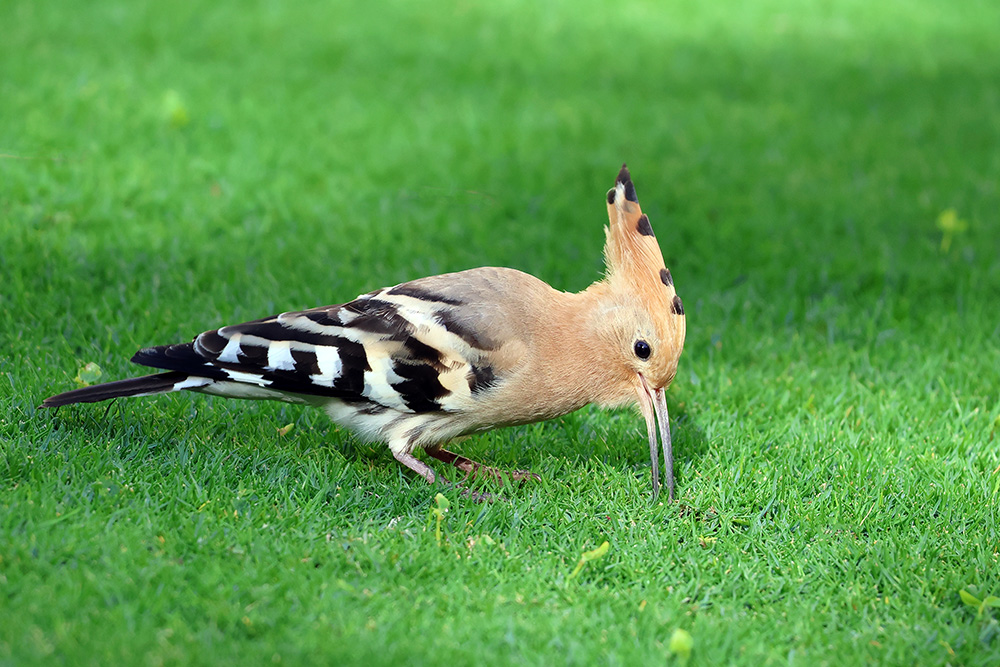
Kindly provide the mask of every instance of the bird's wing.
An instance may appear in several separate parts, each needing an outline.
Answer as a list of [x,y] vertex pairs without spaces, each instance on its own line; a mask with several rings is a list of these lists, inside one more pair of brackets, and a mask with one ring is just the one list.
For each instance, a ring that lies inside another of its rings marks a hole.
[[509,345],[502,355],[497,352],[503,346],[497,338],[506,314],[496,281],[503,271],[481,269],[412,281],[364,295],[345,304],[288,313],[202,333],[191,343],[142,349],[131,359],[139,364],[186,373],[215,380],[218,384],[206,392],[263,398],[270,394],[328,397],[347,402],[368,403],[406,413],[471,410],[479,394],[490,390],[499,380],[496,374],[516,358]]

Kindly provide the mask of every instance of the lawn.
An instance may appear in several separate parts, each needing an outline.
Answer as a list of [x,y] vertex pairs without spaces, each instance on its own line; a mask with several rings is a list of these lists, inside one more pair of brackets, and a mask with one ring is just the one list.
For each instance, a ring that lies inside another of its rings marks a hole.
[[[1000,664],[1000,609],[983,603],[1000,592],[1000,6],[989,1],[663,2],[657,0],[332,3],[221,0],[214,3],[7,0],[0,4],[0,561],[0,664],[888,664]],[[472,436],[454,448],[477,461],[538,472],[542,482],[497,490],[493,503],[478,503],[452,486],[431,487],[396,464],[385,447],[361,444],[319,413],[295,407],[182,394],[38,411],[42,398],[75,387],[79,371],[94,362],[108,381],[140,373],[127,360],[141,346],[187,340],[203,330],[288,310],[345,301],[364,291],[425,275],[484,265],[513,266],[566,290],[581,290],[600,276],[606,191],[626,161],[687,309],[688,341],[668,402],[673,416],[678,500],[652,502],[644,426],[637,411],[587,408],[558,420]],[[609,548],[572,575],[582,555],[608,541]],[[670,640],[678,629],[691,635],[690,654]]]

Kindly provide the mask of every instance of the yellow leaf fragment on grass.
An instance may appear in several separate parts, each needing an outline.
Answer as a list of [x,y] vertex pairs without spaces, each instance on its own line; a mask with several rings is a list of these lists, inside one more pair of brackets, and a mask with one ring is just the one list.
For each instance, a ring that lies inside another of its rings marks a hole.
[[290,423],[286,425],[277,429],[279,436],[284,436],[288,434],[294,427],[294,423]]
[[941,249],[942,252],[948,252],[954,237],[959,236],[967,231],[969,226],[967,221],[959,218],[955,209],[950,208],[941,212],[937,219],[936,226],[942,232]]
[[583,568],[586,563],[600,558],[607,554],[610,546],[608,541],[604,541],[599,547],[593,550],[584,552],[581,557],[575,568],[569,576],[567,580],[571,580],[577,576]]
[[496,544],[496,542],[489,534],[484,533],[470,537],[466,541],[466,545],[469,550],[473,550],[478,544],[485,544],[491,546]]
[[97,364],[93,362],[89,362],[84,366],[80,368],[74,380],[80,387],[86,387],[99,381],[103,374],[101,367]]
[[435,497],[435,501],[438,507],[442,512],[447,511],[450,507],[450,503],[446,497],[442,493],[437,493]]
[[693,638],[691,634],[682,628],[675,629],[670,638],[668,647],[671,653],[678,657],[682,662],[686,662],[690,657],[693,647]]
[[190,120],[190,115],[186,105],[180,94],[175,90],[166,90],[163,99],[163,115],[166,121],[171,127],[180,128],[189,124]]
[[963,589],[959,591],[960,597],[964,603],[968,605],[977,607],[981,604],[980,600],[965,590]]
[[352,593],[356,591],[356,589],[354,586],[342,579],[339,578],[334,581],[334,587],[344,592]]

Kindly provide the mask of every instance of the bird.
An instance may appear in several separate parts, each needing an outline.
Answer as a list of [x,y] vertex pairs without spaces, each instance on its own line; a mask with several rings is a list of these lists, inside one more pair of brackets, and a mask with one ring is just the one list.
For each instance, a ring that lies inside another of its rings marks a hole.
[[651,461],[653,500],[660,490],[657,438],[664,452],[665,480],[670,500],[674,497],[673,451],[665,392],[675,377],[686,334],[686,315],[647,215],[642,213],[627,164],[623,164],[606,198],[609,223],[605,230],[605,275],[579,293],[564,292],[531,275],[512,268],[483,267],[417,279],[363,294],[347,303],[296,311],[207,331],[187,343],[160,345],[139,350],[130,361],[162,371],[155,374],[88,386],[45,398],[43,408],[186,390],[231,398],[277,400],[316,407],[364,441],[385,443],[397,461],[433,485],[437,478],[432,467],[414,455],[418,450],[473,477],[480,475],[520,482],[539,477],[527,471],[502,472],[443,448],[446,443],[460,436],[560,417],[592,403],[607,408],[637,405],[645,421]]

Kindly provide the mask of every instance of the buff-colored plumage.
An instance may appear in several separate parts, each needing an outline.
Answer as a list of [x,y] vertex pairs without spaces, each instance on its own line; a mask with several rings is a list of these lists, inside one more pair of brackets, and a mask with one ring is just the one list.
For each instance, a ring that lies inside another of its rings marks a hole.
[[[280,400],[322,407],[332,419],[369,440],[386,442],[396,459],[432,483],[436,479],[433,470],[413,454],[419,449],[468,473],[500,474],[441,447],[456,436],[561,416],[590,403],[608,407],[637,403],[646,421],[652,461],[654,496],[658,488],[657,435],[664,447],[668,491],[673,494],[672,459],[665,391],[674,377],[685,338],[685,314],[647,217],[641,211],[628,170],[624,166],[606,199],[610,222],[604,251],[608,275],[579,294],[559,292],[533,276],[512,269],[488,267],[420,279],[364,295],[346,304],[299,311],[206,332],[190,343],[141,349],[132,361],[168,372],[66,392],[45,400],[44,407],[185,389],[230,397]],[[527,479],[531,474],[515,470],[513,479]]]

